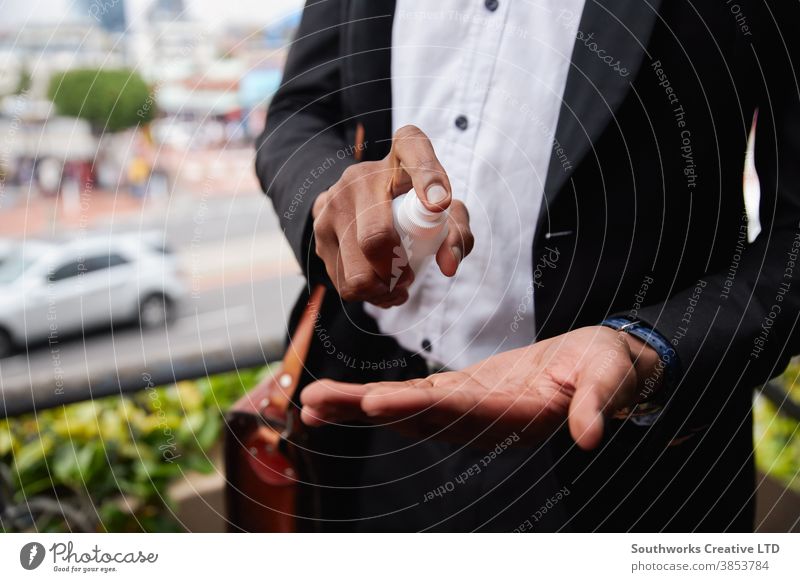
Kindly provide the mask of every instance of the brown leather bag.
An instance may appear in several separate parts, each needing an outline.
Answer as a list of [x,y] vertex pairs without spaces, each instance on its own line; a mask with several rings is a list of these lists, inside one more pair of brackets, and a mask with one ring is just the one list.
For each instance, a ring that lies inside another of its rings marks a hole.
[[313,512],[317,502],[313,488],[301,485],[313,480],[312,468],[305,457],[302,446],[305,438],[304,428],[300,421],[298,408],[292,404],[304,367],[313,335],[315,323],[326,289],[320,284],[313,290],[283,359],[276,372],[258,384],[255,388],[233,405],[227,415],[224,449],[228,531],[271,532],[291,532],[311,529],[311,520],[298,520],[296,516],[299,503]]

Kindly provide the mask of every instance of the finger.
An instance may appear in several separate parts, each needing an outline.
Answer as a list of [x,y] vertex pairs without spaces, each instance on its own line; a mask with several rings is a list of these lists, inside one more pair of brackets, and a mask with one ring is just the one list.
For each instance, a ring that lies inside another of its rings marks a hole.
[[360,193],[355,197],[355,214],[356,218],[355,233],[359,249],[379,278],[388,283],[392,275],[393,260],[400,247],[400,239],[394,226],[392,210],[392,195],[385,185],[385,181],[369,180],[371,185],[368,190]]
[[300,396],[300,401],[302,405],[301,418],[303,422],[312,426],[318,426],[327,422],[338,422],[348,420],[357,420],[364,416],[361,407],[361,401],[367,390],[367,385],[351,384],[325,379],[310,384],[303,389]]
[[327,265],[334,263],[330,260],[335,258],[335,253],[338,252],[338,242],[332,218],[332,214],[322,210],[319,216],[316,217],[313,222],[313,232],[314,236],[315,252],[323,261]]
[[[531,422],[538,423],[543,409],[541,401],[525,397],[509,400],[508,394],[472,390],[462,383],[457,382],[442,388],[431,386],[429,380],[419,380],[413,383],[380,384],[371,389],[361,402],[367,422],[391,425],[391,428],[409,436],[467,440],[482,440],[485,434],[507,434],[524,430]],[[549,419],[542,419],[541,423],[550,428]],[[541,431],[527,430],[531,435],[538,436]]]
[[568,423],[571,435],[580,448],[591,451],[601,443],[604,431],[605,415],[611,413],[625,404],[626,396],[635,386],[635,372],[628,354],[620,348],[613,360],[609,360],[609,352],[604,352],[595,357],[578,375],[576,390],[569,407]]
[[375,420],[365,415],[362,411],[352,408],[329,406],[318,408],[308,406],[304,406],[301,410],[301,419],[303,423],[313,427],[321,426],[327,424],[339,424],[359,422],[364,422],[375,423]]
[[308,406],[302,406],[300,418],[305,425],[312,427],[322,426],[328,423],[334,422],[332,413],[324,409],[319,409]]
[[330,199],[330,194],[328,190],[321,192],[313,202],[312,205],[312,219],[316,220],[324,211],[327,206]]
[[440,212],[450,206],[452,189],[446,173],[435,153],[429,138],[417,127],[408,125],[398,129],[394,136],[389,157],[393,172],[391,184],[393,194],[406,193],[412,186],[425,207],[431,212]]
[[604,419],[601,411],[600,400],[591,388],[576,392],[571,404],[568,423],[571,436],[578,446],[585,450],[591,450],[597,447],[601,442],[604,430]]
[[475,438],[486,425],[478,427],[469,414],[469,410],[474,410],[476,400],[474,395],[450,389],[432,388],[426,380],[420,380],[417,384],[398,386],[383,385],[374,387],[363,399],[362,408],[367,422],[384,425],[408,437],[415,438],[459,439],[464,442]]
[[[508,402],[484,390],[476,391],[471,389],[471,378],[458,372],[435,374],[429,378],[417,379],[405,382],[377,383],[370,386],[368,392],[363,396],[361,407],[368,417],[375,417],[424,422],[429,425],[433,420],[443,425],[463,417],[482,424],[489,420],[495,420],[508,410]],[[426,415],[417,419],[410,418],[422,414]]]
[[384,295],[380,295],[373,298],[372,302],[382,302],[389,301],[394,299],[408,289],[413,282],[415,278],[413,271],[409,268],[399,269],[399,279],[396,278],[397,274],[393,275],[388,288],[390,290]]
[[[372,423],[397,423],[398,419],[394,414],[383,416],[378,412],[365,412],[363,408],[364,398],[372,390],[396,392],[410,386],[417,381],[403,382],[385,382],[362,385],[337,382],[325,379],[311,384],[305,388],[301,394],[301,418],[304,423],[310,426],[319,426],[329,423],[364,421]],[[409,424],[405,429],[414,431],[413,427]],[[435,425],[440,426],[444,424],[440,419]],[[417,423],[422,424],[420,419]]]
[[307,405],[312,407],[319,408],[326,406],[359,406],[363,397],[368,393],[370,385],[355,384],[335,381],[328,379],[323,379],[310,384],[303,389],[300,397],[300,401],[303,406]]
[[340,295],[345,301],[365,301],[377,296],[381,296],[390,293],[389,286],[381,279],[367,259],[362,253],[356,237],[354,224],[351,223],[340,235],[338,261],[341,266],[342,280],[336,285]]
[[450,208],[448,220],[448,234],[436,254],[436,260],[442,273],[449,277],[454,276],[462,260],[471,252],[474,245],[474,238],[470,229],[468,212],[464,204],[458,200],[454,200]]
[[400,289],[396,289],[389,294],[389,295],[382,298],[378,298],[370,301],[375,306],[386,309],[404,304],[409,299],[409,293],[406,287]]
[[433,388],[428,380],[421,379],[404,382],[388,382],[371,385],[361,401],[361,408],[368,417],[377,417],[399,419],[428,409],[436,403],[441,402],[446,395],[442,390]]
[[[406,302],[409,297],[409,288],[414,280],[413,272],[409,269],[402,271],[402,275],[398,281],[392,280],[387,288],[383,282],[375,288],[377,295],[371,295],[363,300],[382,308],[387,308],[400,305]],[[382,290],[386,291],[383,293],[378,293]]]

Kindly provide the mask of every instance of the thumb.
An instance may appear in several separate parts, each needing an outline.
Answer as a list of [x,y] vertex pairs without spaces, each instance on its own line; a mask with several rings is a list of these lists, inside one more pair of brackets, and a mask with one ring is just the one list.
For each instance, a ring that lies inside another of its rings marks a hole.
[[636,379],[635,371],[629,357],[623,353],[618,353],[616,361],[609,363],[608,356],[603,357],[603,365],[595,365],[592,361],[579,376],[575,393],[570,403],[568,421],[571,436],[578,446],[585,450],[593,450],[601,443],[604,431],[605,417],[627,404],[626,396],[635,387]]
[[436,213],[445,211],[450,206],[452,199],[451,195],[443,185],[438,183],[430,184],[425,190],[420,191],[416,189],[413,191],[422,203],[426,210]]

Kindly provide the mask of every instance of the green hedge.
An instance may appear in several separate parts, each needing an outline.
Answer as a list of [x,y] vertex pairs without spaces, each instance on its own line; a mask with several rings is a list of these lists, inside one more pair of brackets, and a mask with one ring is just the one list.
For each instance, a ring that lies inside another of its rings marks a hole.
[[[774,405],[760,395],[756,399],[754,407],[754,442],[756,454],[756,464],[760,472],[770,475],[787,487],[800,493],[800,423],[778,413]],[[794,359],[786,371],[780,378],[780,382],[794,401],[800,402],[800,363]]]
[[[265,370],[247,370],[179,383],[173,386],[148,388],[131,396],[106,398],[74,404],[0,422],[0,463],[11,470],[12,502],[23,507],[33,499],[52,499],[81,516],[81,521],[100,531],[180,531],[180,525],[174,515],[172,502],[167,493],[169,484],[191,471],[206,473],[216,470],[208,454],[221,437],[224,410],[254,386]],[[36,529],[40,531],[60,531],[74,526],[58,515],[38,518],[36,524],[2,524],[3,529]]]

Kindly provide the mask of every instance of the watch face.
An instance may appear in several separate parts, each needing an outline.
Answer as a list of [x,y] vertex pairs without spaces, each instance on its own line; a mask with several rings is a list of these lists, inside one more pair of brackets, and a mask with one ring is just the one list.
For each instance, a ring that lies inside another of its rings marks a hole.
[[659,416],[664,407],[662,402],[642,402],[635,405],[620,409],[612,415],[614,418],[624,420],[629,418],[632,419],[642,419],[646,417],[652,417],[653,421]]

